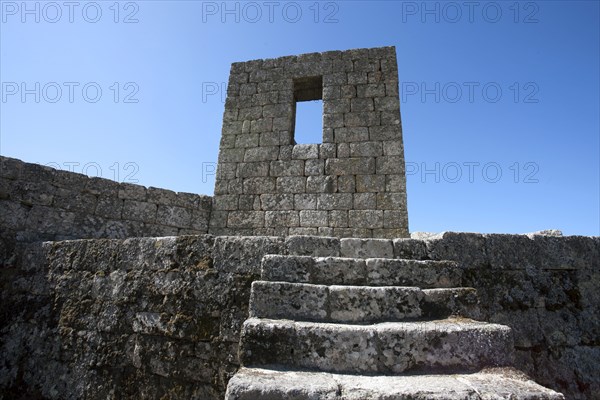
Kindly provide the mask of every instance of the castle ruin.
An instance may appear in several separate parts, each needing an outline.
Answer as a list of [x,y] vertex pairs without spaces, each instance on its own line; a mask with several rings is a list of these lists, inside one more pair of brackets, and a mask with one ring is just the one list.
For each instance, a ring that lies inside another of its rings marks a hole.
[[[372,398],[523,399],[595,399],[600,391],[599,365],[600,299],[600,238],[539,233],[526,235],[459,233],[448,232],[422,239],[409,236],[396,54],[392,47],[307,54],[232,64],[230,75],[214,197],[106,181],[0,156],[0,339],[0,399],[368,399]],[[294,134],[296,102],[323,99],[323,143],[295,144]]]
[[[391,238],[408,236],[404,155],[399,105],[398,77],[395,47],[306,54],[275,59],[250,61],[232,64],[227,92],[210,231],[214,234],[271,235],[311,235],[345,237],[368,237]],[[323,122],[322,143],[297,145],[294,137],[296,102],[323,100]]]

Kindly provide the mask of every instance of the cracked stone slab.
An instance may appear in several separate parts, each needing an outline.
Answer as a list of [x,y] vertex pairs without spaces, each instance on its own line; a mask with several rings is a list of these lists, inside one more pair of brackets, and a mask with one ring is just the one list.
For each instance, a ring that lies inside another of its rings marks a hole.
[[422,289],[411,287],[386,286],[382,287],[335,285],[328,286],[302,283],[255,281],[252,285],[250,304],[250,316],[258,318],[365,324],[377,322],[390,322],[423,319],[441,319],[452,316],[459,316],[476,319],[479,314],[478,302],[476,290],[472,288]]
[[254,281],[252,285],[250,301],[249,314],[252,317],[276,319],[281,318],[299,320],[328,320],[328,304],[329,291],[328,287],[323,285],[300,284],[296,283],[259,281]]
[[458,318],[450,318],[441,320],[405,323],[385,323],[377,324],[377,337],[381,346],[380,361],[380,368],[382,372],[393,373],[401,373],[407,371],[445,371],[459,369],[465,371],[474,371],[485,367],[498,366],[510,366],[513,361],[513,339],[511,329],[506,326]]
[[283,371],[242,368],[229,382],[225,396],[225,400],[274,400],[278,399],[295,400],[334,400],[339,399],[338,385],[335,379],[328,374],[305,372]]
[[465,400],[484,400],[501,399],[522,400],[564,400],[564,395],[538,385],[526,376],[511,369],[506,368],[467,374],[438,375],[382,376],[348,375],[319,372],[258,369],[260,368],[243,368],[230,380],[225,400],[314,400],[318,399],[329,400],[422,400],[426,399]]
[[262,280],[302,283],[325,284],[331,285],[336,284],[360,285],[365,283],[366,271],[366,266],[365,261],[351,258],[329,257],[294,256],[268,255],[262,259],[262,272],[261,276]]
[[451,370],[455,369],[472,370],[493,366],[506,366],[512,364],[512,335],[509,327],[463,319],[449,319],[433,321],[405,322],[391,322],[368,325],[359,325],[250,318],[243,325],[240,346],[240,357],[243,365],[250,366],[283,365],[333,372],[360,373],[401,373],[407,371]]
[[384,239],[370,239],[348,238],[342,238],[340,241],[340,254],[342,257],[359,258],[394,258],[394,249],[392,240]]
[[250,316],[260,318],[349,323],[357,323],[361,324],[388,321],[414,320],[419,318],[434,319],[441,319],[452,316],[458,316],[476,319],[479,315],[477,292],[472,288],[421,289],[413,287],[386,286],[382,287],[335,285],[328,286],[302,283],[255,281],[252,285],[250,305]]
[[361,323],[366,323],[382,321],[396,321],[419,318],[421,315],[420,302],[424,296],[420,289],[408,287],[378,287],[356,286],[330,286],[328,303],[330,320],[338,322]]
[[406,286],[415,286],[423,288],[447,288],[461,286],[462,275],[462,271],[455,262],[447,261],[412,260],[373,258],[366,260],[367,268],[367,284],[375,286],[391,285]]
[[481,315],[479,304],[479,300],[476,289],[472,288],[439,288],[435,289],[423,289],[424,297],[420,306],[424,317],[432,319],[454,315],[475,319],[479,319]]
[[409,286],[425,288],[447,288],[461,286],[462,271],[454,261],[408,260],[376,258],[361,259],[355,258],[268,255],[262,259],[262,280],[331,285],[403,286]]
[[[278,319],[287,319],[307,321],[359,323],[365,323],[414,319],[421,317],[421,305],[425,296],[420,289],[412,287],[378,287],[356,286],[330,286],[299,283],[260,281],[254,281],[252,287],[250,306],[250,316],[258,318]],[[446,305],[442,303],[437,306],[441,309]]]

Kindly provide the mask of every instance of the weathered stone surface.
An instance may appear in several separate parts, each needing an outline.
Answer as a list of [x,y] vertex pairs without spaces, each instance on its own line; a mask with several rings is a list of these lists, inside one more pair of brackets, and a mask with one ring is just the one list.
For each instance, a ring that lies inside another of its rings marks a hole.
[[304,193],[306,190],[308,193],[307,186],[307,178],[300,176],[296,177],[288,176],[290,177],[278,177],[276,183],[277,193],[288,193],[292,194],[297,193]]
[[[213,256],[213,239],[209,236],[158,239],[142,238],[122,240],[85,240],[34,245],[19,264],[44,278],[22,280],[21,290],[29,297],[29,306],[13,309],[11,333],[13,340],[3,341],[2,360],[7,372],[3,376],[1,393],[11,399],[13,391],[4,391],[12,384],[21,385],[19,393],[29,398],[37,395],[46,398],[106,398],[120,392],[123,398],[157,397],[217,399],[223,395],[227,379],[237,366],[236,354],[238,330],[247,314],[245,310],[251,279],[240,270],[217,274]],[[18,357],[10,363],[5,363],[26,337],[36,349],[25,358]],[[252,260],[252,251],[240,250],[240,242],[232,245],[242,260]],[[232,252],[224,247],[226,258],[215,252],[219,263],[228,264]],[[17,368],[27,372],[22,381],[15,381]],[[262,239],[256,250],[269,250],[267,243]],[[217,269],[224,271],[229,270],[225,264]],[[240,262],[234,260],[233,265],[239,268]],[[245,301],[239,302],[238,296],[246,297]],[[223,243],[234,238],[221,238]]]
[[234,228],[259,228],[265,226],[265,212],[261,211],[232,211],[228,213],[228,217],[227,226]]
[[[376,362],[377,352],[375,341],[375,336],[367,327],[357,326],[303,322],[296,322],[284,320],[249,319],[244,322],[242,334],[243,339],[240,346],[240,358],[244,365],[266,365],[280,363],[294,367],[302,367],[327,371],[376,372],[378,367]],[[290,347],[295,349],[293,353],[289,351]]]
[[390,287],[333,286],[329,286],[328,303],[330,320],[337,322],[362,323],[389,321],[397,321],[421,317],[420,303],[423,297],[423,293],[418,288]]
[[251,369],[243,369],[230,380],[225,399],[228,400],[282,399],[307,400],[339,400],[337,382],[330,377],[318,373],[300,372],[280,372],[271,370]]
[[238,166],[237,177],[243,178],[250,177],[254,177],[267,176],[269,172],[269,162],[251,162],[249,163],[239,163]]
[[371,373],[398,373],[414,370],[448,370],[459,367],[468,370],[477,370],[487,366],[508,366],[512,361],[512,338],[509,327],[466,320],[446,320],[419,322],[390,322],[371,325],[351,325],[251,318],[244,322],[240,347],[240,357],[243,364],[256,366],[282,364],[292,367],[301,367],[330,372]]
[[331,176],[309,176],[306,181],[306,193],[334,193],[336,190],[336,182],[335,177]]
[[319,158],[319,145],[315,144],[299,144],[295,145],[292,151],[292,159],[306,160],[311,159],[315,159]]
[[[338,284],[351,284],[379,286],[385,285],[406,286],[413,286],[427,288],[437,287],[442,288],[460,286],[463,272],[455,263],[434,261],[398,260],[378,258],[368,258],[364,260],[352,258],[330,257],[319,257],[312,261],[308,258],[296,256],[273,256],[263,261],[263,279],[333,285]],[[284,278],[287,273],[296,278]],[[286,265],[279,270],[277,270],[277,265]]]
[[266,146],[264,147],[254,147],[246,149],[244,155],[244,162],[266,161],[277,160],[279,153],[279,146]]
[[356,175],[356,189],[358,193],[370,192],[372,193],[385,191],[385,175]]
[[279,210],[294,210],[294,194],[264,194],[260,196],[261,209]]
[[[154,336],[133,332],[134,313],[154,313],[165,314],[161,342],[166,346],[173,346],[169,335],[193,334],[172,313],[151,307],[136,309],[121,301],[148,290],[161,296],[157,306],[179,309],[169,301],[161,306],[164,297],[183,300],[174,294],[197,281],[186,278],[186,269],[202,263],[203,245],[191,238],[147,239],[129,239],[125,241],[78,241],[47,245],[51,252],[43,257],[52,263],[52,281],[47,279],[49,269],[44,261],[29,257],[17,262],[20,280],[5,279],[2,294],[3,320],[12,329],[3,331],[3,365],[7,365],[2,386],[16,383],[17,364],[27,372],[26,381],[57,393],[72,393],[75,386],[98,394],[115,387],[122,391],[124,381],[111,378],[110,372],[105,372],[101,381],[94,380],[87,363],[89,354],[104,354],[100,365],[111,365],[111,371],[144,383],[148,393],[166,393],[171,389],[170,377],[179,376],[194,382],[219,382],[215,388],[212,383],[201,383],[204,398],[217,398],[223,394],[226,380],[236,370],[234,357],[227,373],[205,365],[222,365],[222,357],[235,354],[241,322],[247,317],[244,304],[248,302],[250,282],[258,278],[260,261],[264,254],[284,254],[293,249],[309,252],[329,248],[318,238],[300,238],[300,243],[290,247],[282,238],[264,238],[222,237],[216,239],[212,257],[213,269],[218,272],[219,283],[206,275],[199,291],[204,300],[189,300],[195,309],[200,303],[203,310],[213,299],[230,299],[215,306],[220,312],[217,332],[211,322],[201,325],[225,338],[222,342],[204,342],[198,352],[204,361],[195,361],[191,356],[176,363],[162,358],[161,348],[147,343]],[[470,260],[471,264],[461,263],[463,283],[479,290],[481,317],[513,327],[520,365],[544,384],[563,390],[574,398],[589,398],[597,387],[595,340],[599,326],[594,323],[597,312],[597,258],[587,256],[598,252],[598,238],[568,237],[546,242],[530,240],[514,247],[515,252],[537,253],[537,257],[523,255],[528,264],[522,265],[516,256],[509,262],[493,264],[503,268],[491,268],[489,258],[497,256],[486,252],[485,235],[467,234],[446,234],[426,241],[402,240],[402,254],[433,258],[442,254],[454,256],[457,261]],[[318,282],[332,277],[333,284],[366,284],[368,259],[355,261],[324,257],[307,263]],[[421,307],[426,313],[471,312],[476,305],[471,291],[427,289]],[[89,326],[97,326],[99,334],[85,336],[86,344],[79,347],[60,347],[74,342],[77,336],[48,329],[40,336],[40,326],[58,326],[45,324],[60,316],[61,326],[92,331]],[[118,352],[101,350],[125,348],[121,338],[138,335],[139,358],[132,364]],[[46,349],[26,362],[19,355],[25,339],[33,348]],[[89,311],[92,306],[81,293],[88,293],[110,302],[95,311]],[[70,367],[45,355],[52,351],[73,356]],[[562,265],[566,259],[575,269],[544,269],[544,265]],[[47,297],[58,290],[61,294],[59,303]],[[335,250],[339,254],[341,240],[332,238]],[[184,372],[195,363],[203,363],[192,373]],[[544,264],[543,260],[551,254],[555,262]],[[59,315],[50,313],[54,304],[58,304]],[[191,384],[185,383],[185,393],[192,393]],[[307,243],[314,239],[320,244],[311,246]],[[497,236],[495,246],[506,237]],[[63,344],[53,341],[62,336]],[[63,378],[51,379],[59,372]],[[19,298],[15,290],[24,290]]]
[[[368,210],[370,211],[376,208],[376,193],[355,193],[353,197],[354,205],[354,210]],[[388,221],[384,221],[384,225],[385,223]]]
[[325,166],[325,173],[329,175],[366,175],[375,173],[375,158],[367,157],[351,157],[353,158],[335,159],[327,159]]
[[323,175],[324,171],[324,160],[320,159],[309,159],[311,160],[306,160],[304,174],[308,176],[312,175],[316,176]]
[[307,227],[324,227],[328,226],[328,211],[304,210],[300,212],[300,226]]
[[515,400],[561,400],[564,396],[536,384],[517,371],[505,368],[493,369],[475,374],[386,376],[367,376],[309,372],[305,371],[283,371],[254,368],[242,368],[230,382],[226,400],[248,400],[257,398],[311,400],[323,399],[330,400],[395,399],[411,400],[434,399],[460,400],[468,398],[511,398]]
[[392,241],[383,239],[364,239],[344,238],[340,240],[341,249],[340,256],[352,258],[394,258],[394,251]]
[[258,177],[254,178],[248,178],[243,180],[243,194],[259,194],[275,193],[276,183],[276,178],[272,177]]
[[311,285],[281,282],[255,281],[252,285],[252,289],[250,301],[250,317],[261,318],[283,318],[301,320],[326,320],[328,315],[327,308],[328,290],[327,286],[319,285]]
[[291,161],[272,161],[270,165],[270,176],[302,176],[304,172],[304,160],[293,160]]
[[297,210],[313,210],[317,208],[317,194],[294,194],[294,208]]
[[483,235],[468,233],[443,232],[440,237],[433,238],[430,240],[426,241],[427,248],[431,258],[441,260],[460,260],[462,263],[470,265],[478,265],[487,264],[486,257],[484,250],[486,241]]
[[[392,47],[372,52],[350,50],[341,54],[353,54],[350,59],[328,59],[325,53],[315,53],[269,60],[256,60],[243,63],[243,72],[231,72],[221,145],[218,170],[228,172],[217,176],[214,193],[217,198],[229,194],[241,194],[241,184],[234,179],[245,178],[243,193],[248,194],[280,193],[299,194],[305,193],[332,194],[368,193],[372,196],[357,197],[353,205],[348,197],[330,198],[319,203],[318,210],[347,210],[360,209],[343,222],[336,222],[329,226],[297,226],[292,218],[282,234],[299,233],[324,235],[391,238],[408,236],[408,222],[406,216],[406,188],[400,119],[398,82],[395,51]],[[295,102],[319,99],[323,99],[323,144],[296,144],[294,137]],[[228,226],[228,231],[221,230],[223,223],[215,220],[216,225],[208,229],[213,233],[265,234],[264,227]],[[268,176],[291,178],[277,180],[276,189],[270,181],[249,181],[250,177],[266,177],[268,164]],[[281,211],[265,203],[260,211]],[[314,210],[314,206],[302,205],[296,208]],[[264,69],[265,62],[279,67]],[[377,210],[398,211],[386,215]],[[233,211],[248,210],[240,205]],[[390,193],[395,196],[372,197]],[[317,71],[327,72],[321,76]],[[232,165],[235,176],[231,176]]]
[[479,307],[479,301],[476,290],[472,288],[452,288],[448,289],[438,288],[433,289],[423,289],[424,296],[420,306],[423,316],[432,319],[453,316],[460,316],[475,319],[481,319],[481,313]]
[[317,194],[317,209],[322,210],[351,210],[353,206],[353,197],[351,193],[334,193],[330,194]]
[[340,251],[340,242],[337,238],[301,236],[289,236],[285,241],[289,254],[301,256],[314,256],[319,257],[338,256]]
[[212,206],[210,197],[181,193],[129,184],[123,184],[100,178],[89,178],[83,175],[60,171],[0,156],[0,164],[16,172],[5,172],[11,179],[3,178],[0,182],[0,214],[5,240],[30,242],[40,240],[88,238],[122,238],[134,236],[149,236],[178,234],[180,229],[207,234],[209,217]]
[[382,228],[384,224],[384,215],[382,210],[349,210],[348,218],[349,226],[353,226],[359,228],[367,228],[371,229],[376,228]]
[[[450,314],[477,316],[513,327],[520,365],[543,383],[564,391],[574,398],[589,398],[600,390],[596,368],[598,357],[600,238],[562,237],[553,232],[517,235],[446,233],[420,240],[396,240],[407,235],[406,197],[399,111],[397,107],[398,85],[395,54],[391,48],[320,54],[244,63],[233,66],[225,113],[216,192],[221,210],[212,211],[209,197],[118,183],[0,158],[0,259],[2,263],[2,346],[0,388],[10,387],[7,397],[106,398],[122,392],[133,398],[222,398],[225,383],[237,367],[237,346],[241,322],[246,317],[250,282],[258,277],[259,260],[266,252],[346,255],[343,244],[311,246],[309,238],[291,246],[281,238],[221,238],[214,249],[191,238],[133,239],[122,241],[81,241],[47,244],[40,259],[19,252],[21,242],[86,238],[115,238],[195,234],[211,231],[224,235],[287,235],[291,233],[394,238],[391,257],[409,257],[442,263],[380,260],[353,260],[330,257],[317,258],[292,272],[309,282],[435,286],[469,285],[479,291],[482,300],[478,306],[473,289],[425,289],[420,306],[426,317]],[[329,102],[323,145],[293,146],[293,74],[323,75],[324,102]],[[363,289],[358,298],[341,286],[345,296],[341,308],[347,312],[355,300],[370,316],[382,309],[393,310],[393,305],[381,305],[378,288]],[[334,178],[330,193],[303,193],[307,176]],[[259,197],[278,193],[290,195],[280,199]],[[39,389],[39,393],[25,393],[23,385]],[[490,387],[471,383],[483,394]],[[441,261],[449,259],[458,262],[459,268]]]
[[367,266],[367,282],[371,285],[386,285],[415,286],[423,288],[444,288],[461,286],[462,270],[453,262],[435,261],[397,260],[392,260],[380,258],[372,258],[366,260]]
[[366,283],[366,265],[363,260],[355,260],[336,257],[321,257],[313,258],[305,256],[274,256],[264,257],[262,268],[262,279],[266,280],[304,283],[323,284],[338,284],[361,285]]
[[[510,325],[513,329],[519,349],[519,359],[525,369],[542,382],[573,394],[572,398],[583,398],[597,388],[597,378],[594,372],[598,353],[594,348],[599,325],[594,324],[597,308],[596,296],[598,239],[578,237],[558,238],[553,241],[515,239],[509,236],[494,236],[494,248],[502,249],[502,239],[509,246],[513,242],[514,255],[504,251],[487,253],[486,235],[447,233],[426,241],[412,240],[394,241],[396,255],[416,255],[420,258],[453,257],[458,261],[471,261],[462,278],[464,283],[479,289],[482,300],[479,306],[483,318]],[[115,256],[111,256],[110,242],[71,242],[52,246],[53,252],[49,258],[56,265],[86,266],[81,273],[97,273],[96,286],[88,286],[89,280],[75,276],[59,288],[68,297],[72,287],[69,282],[82,285],[84,291],[117,302],[127,298],[126,291],[105,290],[122,282],[136,282],[137,275],[114,273],[116,266],[123,265],[125,272],[143,268],[145,273],[195,264],[181,258],[194,246],[189,242],[179,242],[179,250],[172,246],[176,239],[115,241],[113,246],[127,246]],[[240,274],[243,288],[221,294],[233,299],[229,306],[218,305],[219,310],[228,309],[228,314],[222,314],[218,332],[228,341],[202,350],[202,354],[218,354],[226,347],[234,355],[241,322],[246,316],[240,296],[248,298],[251,276],[257,277],[259,261],[265,253],[287,253],[288,247],[281,238],[224,238],[216,240],[221,244],[213,259],[215,270]],[[5,332],[34,342],[37,349],[54,349],[52,329],[40,337],[38,328],[30,322],[33,312],[39,321],[51,320],[47,304],[56,304],[43,297],[49,290],[44,263],[29,259],[15,263],[33,276],[14,281],[15,285],[2,292],[3,300],[18,287],[28,291],[29,300],[3,302],[3,315],[11,315],[9,325],[17,327]],[[64,305],[63,325],[79,329],[93,323],[89,316],[97,315],[98,326],[104,333],[87,336],[92,347],[83,347],[71,354],[103,354],[101,349],[120,348],[120,335],[108,337],[126,325],[132,334],[149,336],[141,332],[133,333],[133,316],[138,315],[154,315],[155,310],[143,309],[127,316],[105,309],[88,313],[85,301],[80,308],[74,302]],[[36,363],[53,369],[27,375],[27,382],[36,382],[47,390],[55,390],[59,393],[72,393],[73,386],[66,382],[82,382],[95,393],[118,384],[107,375],[98,386],[85,368],[79,366],[78,375],[73,375],[58,362],[45,359]],[[322,258],[313,261],[312,273],[321,280],[334,275],[337,284],[347,278],[349,284],[366,284],[367,264],[348,264],[348,259]],[[185,365],[194,365],[192,359],[173,364],[158,357],[144,370],[142,360],[153,360],[143,357],[134,363],[136,381],[146,382],[150,394],[157,383],[150,384],[158,372],[162,374],[160,385],[166,392],[170,386],[168,381],[175,371],[187,371]],[[444,311],[424,303],[426,312],[471,312],[472,298],[468,291],[460,292],[424,290],[426,297],[437,299],[435,304],[448,303]],[[34,364],[19,363],[19,339],[8,347],[3,347],[3,359],[8,368],[3,385],[15,382],[17,364],[29,371],[34,371]],[[180,325],[182,320],[160,312],[156,331],[168,339],[182,336],[194,325]],[[174,270],[151,285],[162,296],[172,296],[181,285],[190,284]],[[214,389],[211,383],[186,386],[186,394],[198,389],[208,398],[216,398],[218,390],[224,390],[224,380],[219,380],[221,389]],[[195,370],[201,370],[204,382],[212,382],[220,372],[202,367]],[[116,353],[100,363],[113,371],[121,358]],[[182,376],[198,382],[198,374],[182,372]],[[61,372],[66,378],[51,380],[54,371]],[[555,360],[548,356],[549,351],[560,352],[560,358]],[[296,245],[296,249],[306,247],[311,237]],[[134,286],[137,294],[147,284],[140,282]],[[85,358],[76,358],[73,365],[85,365]],[[72,343],[73,336],[64,336],[64,343]],[[340,254],[339,240],[332,239]],[[363,268],[356,278],[347,277]],[[547,366],[542,371],[534,365]],[[44,300],[33,304],[33,298]],[[206,296],[221,295],[216,291]],[[231,288],[232,280],[224,284]],[[586,385],[576,386],[578,380]],[[491,257],[502,257],[492,262]],[[109,278],[100,279],[101,273]],[[545,264],[547,258],[554,261]]]
[[427,258],[427,247],[423,241],[413,239],[404,238],[400,239],[395,239],[391,242],[394,244],[394,258],[408,258],[416,260],[423,260]]
[[299,211],[265,211],[265,227],[290,227],[299,226]]
[[190,226],[192,222],[192,211],[181,207],[160,205],[158,208],[157,217],[157,221],[161,221],[163,224],[180,228],[185,228]]
[[287,246],[282,238],[272,237],[215,237],[213,255],[215,267],[227,273],[236,272],[252,275],[258,277],[261,272],[261,261],[266,254],[281,254],[287,252]]

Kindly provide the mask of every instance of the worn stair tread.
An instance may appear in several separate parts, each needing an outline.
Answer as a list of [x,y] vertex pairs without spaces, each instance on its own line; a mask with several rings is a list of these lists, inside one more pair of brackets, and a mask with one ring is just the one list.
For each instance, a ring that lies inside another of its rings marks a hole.
[[462,270],[457,263],[450,261],[415,260],[401,259],[371,258],[364,259],[335,257],[326,257],[267,255],[262,260],[261,280],[332,285],[400,286],[413,286],[423,288],[448,288],[461,286]]
[[512,364],[513,348],[512,333],[509,327],[461,318],[449,318],[441,320],[410,322],[386,322],[364,325],[251,318],[243,323],[240,345],[240,356],[244,366],[282,365],[336,372],[363,373],[402,373],[406,371],[447,371],[451,370],[472,371],[488,366],[507,366]]
[[423,318],[443,318],[453,315],[477,317],[477,297],[475,289],[469,288],[429,289],[424,290],[414,287],[390,286],[353,286],[263,281],[254,281],[252,285],[249,316],[258,318],[285,319],[330,322],[344,322],[366,324],[374,322],[412,320]]
[[342,400],[360,400],[364,399],[383,400],[410,400],[437,399],[460,400],[508,399],[515,400],[559,400],[564,398],[561,394],[541,386],[530,380],[523,374],[509,368],[495,369],[469,374],[443,375],[377,376],[350,375],[319,372],[276,370],[253,368],[241,368],[229,382],[225,398],[229,400]]
[[425,296],[421,305],[423,318],[432,318],[450,316],[460,316],[478,320],[481,316],[479,305],[479,297],[475,288],[467,287],[462,287],[458,288],[447,288],[425,289],[422,290]]

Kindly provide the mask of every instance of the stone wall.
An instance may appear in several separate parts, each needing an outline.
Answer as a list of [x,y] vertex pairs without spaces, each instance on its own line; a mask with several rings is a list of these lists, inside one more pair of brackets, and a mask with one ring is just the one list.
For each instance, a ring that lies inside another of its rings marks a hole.
[[517,366],[534,378],[536,382],[564,393],[568,399],[600,399],[600,376],[598,370],[600,356],[600,238],[575,236],[562,237],[538,235],[487,235],[460,233],[447,233],[441,238],[425,242],[428,256],[433,259],[447,259],[459,261],[466,270],[463,284],[478,289],[483,312],[482,319],[507,325],[513,328],[515,339]]
[[10,313],[10,320],[1,320],[0,398],[18,398],[14,393],[28,393],[26,398],[75,399],[135,398],[222,399],[226,383],[238,367],[237,348],[241,324],[247,316],[250,283],[259,277],[260,261],[264,254],[288,254],[357,257],[384,257],[457,260],[464,271],[464,285],[475,287],[479,293],[483,319],[512,326],[515,336],[518,365],[538,382],[566,394],[568,399],[594,399],[600,389],[597,367],[600,362],[600,290],[600,238],[448,233],[426,240],[406,239],[345,239],[314,237],[234,237],[190,236],[117,240],[82,240],[30,245],[17,260],[18,271],[2,292],[3,316]]
[[59,240],[81,238],[122,238],[140,236],[164,236],[207,233],[211,206],[210,197],[122,183],[100,178],[90,178],[84,175],[55,169],[6,157],[0,157],[0,225],[2,229],[0,236],[0,261],[8,262],[12,255],[12,249],[16,242],[29,242],[45,240]]
[[[45,330],[54,299],[47,294],[46,271],[41,263],[22,262],[27,244],[48,240],[60,240],[82,238],[123,238],[139,236],[164,236],[207,233],[211,204],[211,197],[118,183],[105,179],[88,177],[84,175],[58,170],[5,157],[0,157],[0,332],[3,347],[9,346],[11,350],[4,354],[11,361],[7,365],[15,365],[15,358],[27,357],[39,351],[36,347]],[[0,380],[5,384],[7,379],[13,383],[23,378],[1,367]],[[35,334],[28,330],[21,331],[23,321],[29,321]],[[28,337],[26,341],[16,340],[24,335]],[[35,249],[40,244],[29,246]],[[15,393],[6,398],[14,398]]]
[[260,261],[265,253],[285,253],[284,239],[259,237],[253,238],[216,237],[205,235],[159,238],[133,238],[122,240],[80,240],[22,245],[16,263],[20,268],[1,295],[0,399],[222,399],[227,381],[238,368],[237,353],[241,323],[246,319],[251,282],[259,277]]
[[[273,235],[284,236],[297,234],[344,237],[408,237],[404,154],[400,117],[397,61],[394,47],[315,53],[271,59],[234,63],[231,68],[224,114],[212,218],[210,222],[210,233],[217,235]],[[294,136],[296,102],[323,99],[323,143],[297,144]]]
[[513,329],[516,349],[516,366],[528,374],[538,383],[564,393],[567,399],[597,399],[600,392],[600,376],[597,369],[600,364],[600,258],[600,237],[528,235],[458,233],[447,232],[425,240],[405,239],[371,242],[352,239],[342,240],[341,251],[347,257],[385,257],[408,258],[458,261],[464,270],[463,285],[476,288],[480,299],[481,320],[508,325]]

